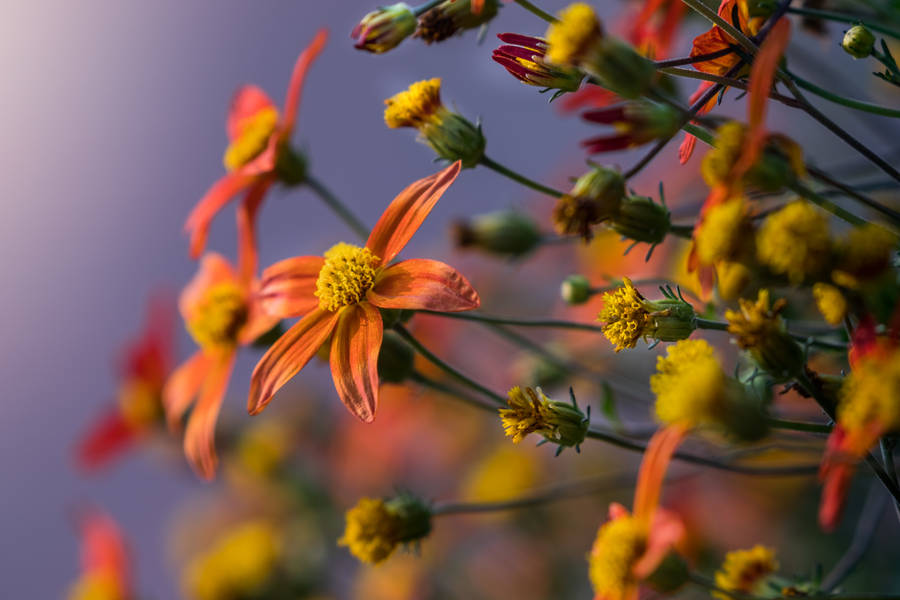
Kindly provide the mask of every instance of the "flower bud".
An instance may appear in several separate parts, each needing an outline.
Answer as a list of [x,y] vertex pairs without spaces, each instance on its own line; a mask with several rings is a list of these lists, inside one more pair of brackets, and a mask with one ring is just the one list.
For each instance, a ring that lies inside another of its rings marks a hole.
[[578,89],[584,76],[579,70],[569,67],[554,65],[546,61],[547,42],[541,38],[509,33],[498,34],[499,39],[507,44],[495,49],[492,56],[493,60],[501,65],[512,75],[525,84],[550,89],[555,89],[561,92],[573,92]]
[[594,165],[589,171],[577,179],[569,193],[559,198],[554,208],[552,217],[557,232],[563,235],[579,235],[587,240],[592,237],[591,226],[612,219],[619,211],[620,205],[625,197],[625,181],[619,171],[606,167]]
[[388,6],[382,7],[365,15],[361,21],[356,25],[351,33],[351,38],[355,40],[354,48],[375,53],[383,53],[395,47],[415,31],[417,24],[417,19],[413,11],[406,3],[401,2]]
[[481,11],[477,13],[473,12],[471,0],[444,0],[420,16],[418,28],[414,36],[422,39],[427,44],[443,41],[464,30],[477,28],[493,19],[497,14],[500,6],[498,0],[484,0]]
[[876,39],[873,33],[863,25],[857,24],[846,31],[841,42],[841,47],[850,55],[856,59],[866,58],[872,54],[875,44]]
[[378,356],[377,369],[381,381],[391,383],[402,383],[413,373],[415,352],[396,332],[384,330],[381,348]]
[[664,205],[655,203],[651,198],[642,196],[629,196],[623,201],[617,214],[612,221],[612,226],[614,230],[626,238],[639,242],[645,242],[651,244],[657,244],[662,242],[671,228],[670,213]]
[[676,341],[686,339],[695,330],[695,311],[691,305],[679,297],[667,294],[663,300],[649,301],[635,288],[630,279],[624,277],[622,286],[614,291],[603,293],[604,306],[597,319],[604,323],[603,333],[615,347],[616,352],[629,348],[634,348],[638,339],[642,338],[663,341]]
[[430,533],[432,511],[425,502],[410,494],[403,493],[388,500],[361,498],[357,505],[346,512],[346,526],[344,534],[337,544],[347,547],[349,551],[361,561],[372,564],[383,562],[391,555],[398,545],[410,543],[424,538]]
[[778,381],[785,381],[801,373],[805,363],[804,351],[788,333],[780,314],[786,305],[784,299],[777,300],[770,309],[769,290],[760,290],[756,303],[743,299],[739,299],[740,311],[727,310],[725,314],[728,324],[728,330],[734,337],[739,347],[748,351],[758,365]]
[[582,304],[588,301],[592,295],[592,289],[589,281],[585,276],[578,274],[574,274],[567,277],[561,285],[561,297],[568,305],[577,305]]
[[823,212],[805,200],[797,200],[786,205],[766,218],[756,235],[756,248],[757,258],[775,274],[786,276],[794,284],[799,284],[805,280],[818,278],[826,273],[832,258],[832,240],[829,233],[828,218]]
[[613,126],[616,134],[591,138],[583,141],[582,146],[586,147],[589,153],[596,153],[621,150],[638,146],[660,138],[672,135],[679,130],[679,114],[673,107],[642,100],[628,102],[609,107],[588,111],[583,114],[582,118],[588,121]]
[[657,567],[645,580],[646,584],[658,593],[665,595],[671,594],[675,592],[690,580],[690,573],[686,561],[674,551],[670,551],[662,560]]
[[473,247],[498,256],[520,257],[530,252],[538,246],[542,237],[535,222],[528,216],[515,210],[505,210],[475,216],[455,223],[453,231],[456,245],[461,248]]
[[[806,172],[801,148],[791,139],[779,134],[772,134],[767,137],[763,152],[742,178],[744,183],[759,190],[772,192],[779,191]],[[747,133],[747,126],[734,120],[721,125],[717,130],[715,146],[704,157],[700,171],[709,187],[731,182],[735,166],[742,155]]]
[[573,395],[571,403],[550,400],[539,388],[521,388],[517,386],[510,389],[508,393],[508,407],[499,410],[505,434],[513,439],[513,443],[518,443],[531,433],[539,433],[545,440],[559,445],[559,452],[562,448],[575,446],[576,451],[585,438],[589,425],[589,418],[578,407]]

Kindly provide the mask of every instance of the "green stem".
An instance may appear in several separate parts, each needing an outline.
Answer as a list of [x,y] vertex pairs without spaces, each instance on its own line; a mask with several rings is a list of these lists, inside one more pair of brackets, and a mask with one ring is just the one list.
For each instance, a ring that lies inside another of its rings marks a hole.
[[423,386],[438,392],[448,395],[472,406],[493,412],[497,410],[496,406],[485,402],[460,391],[442,382],[432,379],[415,370],[410,377],[411,380]]
[[890,108],[844,97],[829,91],[797,75],[792,72],[788,72],[790,77],[795,81],[798,86],[818,96],[837,104],[858,110],[878,115],[895,118],[900,118],[900,110]]
[[789,7],[786,12],[803,16],[853,24],[861,24],[869,29],[895,38],[900,40],[900,31],[862,19],[857,16],[843,13],[814,9]]
[[481,159],[480,164],[525,186],[553,197],[558,198],[564,195],[562,192],[543,185],[528,178],[500,164],[485,155]]
[[692,239],[693,237],[694,225],[670,225],[669,231],[668,233],[676,237],[687,239]]
[[547,22],[552,24],[558,22],[558,19],[552,15],[544,11],[527,0],[515,0],[516,3],[526,10]]
[[363,240],[367,240],[369,233],[368,228],[326,187],[317,179],[308,175],[305,182],[334,213],[352,230]]
[[757,47],[755,43],[730,23],[718,15],[716,11],[705,4],[703,0],[682,0],[682,2],[695,11],[699,13],[720,28],[729,36],[735,40],[748,52],[753,56],[757,51]]
[[434,365],[440,368],[450,375],[474,390],[492,399],[501,405],[506,405],[506,398],[471,379],[455,369],[435,355],[417,340],[403,325],[398,323],[394,327],[395,331],[403,338],[417,351]]
[[[712,82],[742,90],[748,90],[748,83],[743,80],[683,68],[673,67],[659,68],[660,72],[675,76],[686,78]],[[773,91],[769,93],[769,97],[785,105],[797,108],[802,108],[803,104],[793,99]]]
[[[900,213],[888,207],[882,205],[878,202],[860,192],[861,186],[852,187],[845,184],[832,177],[823,170],[807,165],[807,172],[814,178],[834,188],[839,192],[877,211],[883,215],[891,219],[895,224],[900,225]],[[826,195],[820,192],[821,197]]]
[[795,431],[819,433],[831,433],[832,427],[828,425],[808,422],[802,422],[772,418],[767,419],[770,426],[774,428]]
[[509,325],[527,327],[571,329],[582,330],[594,332],[602,332],[602,326],[598,325],[560,320],[546,319],[540,320],[520,319],[492,316],[469,312],[463,313],[452,313],[420,310],[421,313],[453,319],[473,321],[501,325]]
[[691,65],[708,61],[725,56],[734,52],[734,48],[730,46],[713,52],[701,55],[656,61],[655,63],[658,69],[670,67],[675,67],[685,65]]
[[[789,335],[797,341],[821,348],[843,352],[847,350],[846,343],[816,339],[804,334],[789,332]],[[698,329],[722,331],[727,331],[729,324],[725,322],[711,320],[695,317],[694,323]]]
[[715,138],[714,134],[704,127],[703,127],[689,123],[681,127],[685,132],[691,134],[711,147],[715,145]]
[[710,330],[727,331],[728,327],[728,323],[704,319],[702,318],[696,317],[694,321],[697,328],[702,329]]
[[802,197],[814,203],[825,210],[853,225],[858,226],[867,224],[869,222],[857,216],[837,205],[829,199],[818,194],[798,181],[795,181],[787,186],[787,187]]

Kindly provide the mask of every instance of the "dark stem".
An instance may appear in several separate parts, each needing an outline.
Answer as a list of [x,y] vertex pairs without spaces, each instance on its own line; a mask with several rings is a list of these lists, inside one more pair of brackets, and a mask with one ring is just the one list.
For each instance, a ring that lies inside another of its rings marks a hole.
[[334,213],[355,233],[363,240],[367,240],[369,233],[368,228],[327,188],[317,179],[311,176],[307,175],[305,182]]
[[887,497],[878,485],[873,485],[870,489],[859,517],[852,541],[842,557],[838,561],[829,573],[824,578],[821,586],[822,592],[830,592],[840,584],[846,577],[850,575],[863,558],[871,543],[884,510]]
[[658,68],[672,67],[700,63],[716,59],[725,56],[734,52],[734,48],[730,46],[717,51],[693,57],[687,57],[672,59],[657,61],[655,63]]
[[565,195],[559,191],[532,180],[498,163],[487,156],[483,155],[479,163],[523,185],[532,189],[556,198]]
[[837,180],[830,176],[825,172],[815,167],[807,166],[808,173],[814,178],[830,186],[839,190],[848,196],[892,219],[895,223],[900,224],[900,213],[875,201],[857,190]]

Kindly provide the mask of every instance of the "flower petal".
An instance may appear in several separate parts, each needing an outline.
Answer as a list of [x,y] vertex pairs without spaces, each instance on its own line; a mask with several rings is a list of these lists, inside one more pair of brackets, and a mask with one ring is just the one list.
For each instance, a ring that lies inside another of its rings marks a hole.
[[373,304],[381,308],[434,310],[444,312],[455,312],[475,309],[480,306],[480,298],[469,282],[457,270],[441,262],[427,259],[410,259],[390,266],[381,273],[372,289],[367,293],[367,299]]
[[241,135],[243,126],[247,119],[253,116],[261,110],[267,108],[274,108],[274,104],[265,92],[256,85],[244,85],[237,90],[232,97],[226,121],[226,129],[229,140],[233,140]]
[[259,208],[266,193],[273,182],[269,177],[261,180],[251,187],[237,211],[238,257],[238,272],[242,282],[249,283],[254,278],[258,267],[258,253],[256,233],[256,221]]
[[651,526],[647,546],[644,553],[632,568],[633,575],[640,580],[646,579],[658,568],[660,564],[672,549],[684,539],[686,532],[684,524],[676,513],[663,509],[658,509],[655,514]]
[[651,522],[659,502],[664,477],[673,454],[687,433],[687,427],[678,424],[662,427],[650,440],[644,454],[640,468],[635,492],[634,513],[636,518]]
[[301,316],[315,309],[318,305],[318,299],[314,295],[318,275],[324,263],[324,258],[316,256],[302,256],[283,260],[265,269],[262,275],[259,299],[264,311],[271,315],[281,318]]
[[189,418],[184,437],[184,451],[189,462],[198,475],[207,480],[214,479],[217,460],[214,443],[215,426],[235,361],[236,353],[232,351],[216,357],[204,380],[200,396]]
[[483,9],[484,4],[484,0],[471,0],[470,10],[472,14],[480,14]]
[[333,379],[340,398],[345,405],[353,414],[366,423],[373,422],[378,402],[379,383],[377,365],[383,332],[383,323],[379,310],[368,302],[363,302],[354,306],[347,307],[342,313],[335,330],[330,353],[330,363]]
[[180,420],[187,408],[198,394],[202,384],[211,365],[211,360],[204,352],[198,351],[189,359],[175,370],[166,382],[163,391],[163,405],[170,430],[176,430],[180,428]]
[[248,400],[248,412],[252,415],[258,414],[265,408],[277,391],[300,371],[319,349],[334,329],[340,313],[316,309],[301,319],[279,338],[264,355],[254,369],[251,379],[251,385]]
[[236,195],[246,188],[254,181],[255,177],[242,171],[235,171],[225,175],[214,184],[192,210],[187,219],[184,226],[190,237],[190,256],[195,259],[199,257],[205,246],[210,224],[214,216]]
[[327,33],[326,29],[320,29],[310,44],[299,56],[296,62],[290,79],[284,107],[283,123],[280,136],[281,141],[285,141],[290,137],[295,123],[306,73],[314,60],[321,53],[327,40]]
[[458,175],[461,169],[461,160],[436,173],[413,183],[403,190],[389,205],[373,229],[365,246],[382,260],[382,264],[387,264],[399,253],[422,223],[442,195]]

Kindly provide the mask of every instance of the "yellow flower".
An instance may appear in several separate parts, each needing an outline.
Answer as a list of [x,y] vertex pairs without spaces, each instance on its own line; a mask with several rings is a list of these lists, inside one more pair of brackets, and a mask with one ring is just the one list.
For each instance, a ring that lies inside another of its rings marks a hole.
[[127,600],[121,589],[120,583],[114,578],[105,573],[99,572],[97,573],[88,573],[79,578],[69,589],[67,597],[68,600]]
[[656,416],[664,424],[687,423],[690,427],[718,422],[723,409],[727,379],[713,348],[703,339],[681,341],[669,347],[665,357],[660,356],[657,360],[657,373],[650,378],[651,389],[656,396]]
[[657,301],[647,301],[634,286],[629,278],[623,277],[624,285],[612,292],[606,292],[603,296],[604,306],[597,319],[604,323],[603,333],[615,347],[616,352],[629,348],[634,348],[638,339],[642,337],[666,341],[675,341],[687,338],[694,329],[694,310],[689,304],[675,297],[670,297]]
[[896,348],[864,357],[845,380],[841,392],[841,399],[837,413],[839,425],[848,432],[856,432],[874,427],[883,432],[900,429],[900,352]]
[[813,295],[818,309],[828,323],[834,325],[840,325],[847,313],[848,307],[847,301],[844,296],[838,288],[829,284],[819,282],[815,284],[812,289]]
[[377,564],[387,559],[399,545],[415,541],[426,537],[431,529],[431,511],[422,501],[408,494],[402,494],[386,501],[380,499],[366,498],[360,499],[356,506],[347,511],[345,532],[338,544],[346,547],[357,558],[364,563]]
[[588,429],[589,419],[578,408],[572,396],[572,404],[550,400],[540,389],[522,388],[515,386],[508,391],[508,407],[499,410],[505,434],[513,439],[513,443],[518,443],[531,433],[538,433],[548,441],[559,444],[561,452],[563,447],[574,446],[578,449],[578,445],[583,442]]
[[742,291],[746,288],[752,279],[752,275],[749,268],[742,262],[723,261],[716,265],[717,281],[717,287],[719,295],[725,300],[733,300],[739,297]]
[[385,101],[386,107],[384,117],[385,121],[389,128],[413,127],[418,128],[433,119],[440,116],[439,111],[446,110],[443,106],[440,95],[441,78],[433,78],[411,84],[408,89],[393,96]]
[[720,261],[734,258],[738,253],[742,244],[746,239],[744,235],[750,227],[746,217],[746,208],[743,198],[736,198],[714,206],[707,212],[695,238],[697,253],[701,262],[708,265]]
[[[767,577],[778,569],[778,564],[775,558],[774,550],[761,545],[757,545],[750,549],[734,551],[727,553],[721,569],[716,572],[715,577],[716,586],[725,591],[736,592],[746,594],[756,594]],[[722,600],[731,600],[731,595],[714,592],[713,596]]]
[[636,586],[633,570],[634,564],[646,551],[649,534],[648,523],[631,515],[609,520],[600,527],[589,557],[589,575],[596,597],[608,600],[618,600],[628,598],[628,592]]
[[739,300],[740,311],[727,310],[725,316],[728,323],[728,330],[734,337],[739,347],[749,351],[759,366],[771,374],[781,378],[789,378],[803,368],[804,358],[802,348],[786,331],[784,323],[779,314],[786,305],[786,300],[780,299],[770,307],[770,299],[768,290],[760,290],[756,303],[743,298]]
[[593,8],[585,3],[573,3],[560,13],[558,22],[550,25],[546,37],[548,48],[546,57],[550,62],[562,65],[577,64],[583,60],[591,47],[603,37],[603,28]]
[[840,285],[853,288],[857,287],[861,281],[873,279],[881,275],[890,266],[892,254],[897,249],[898,239],[894,233],[876,224],[867,224],[852,229],[839,241],[836,253],[838,256],[836,269],[832,272],[832,279]]
[[831,258],[832,245],[829,233],[829,223],[825,215],[809,203],[801,200],[792,202],[768,217],[763,224],[756,237],[758,259],[775,273],[787,276],[791,283],[798,284],[807,278],[821,273],[827,266]]

